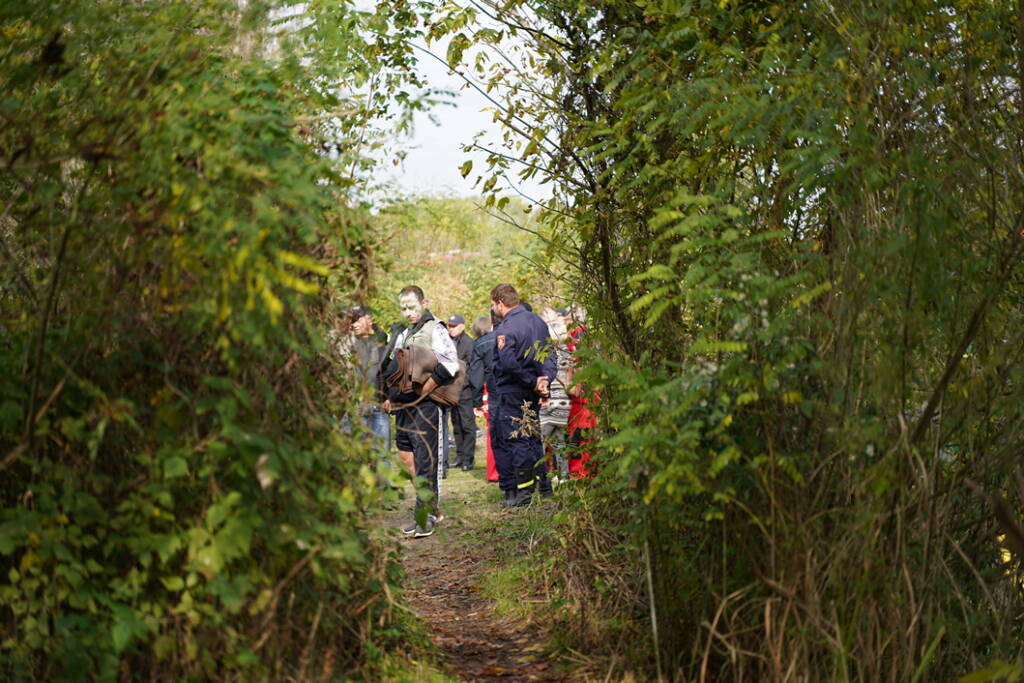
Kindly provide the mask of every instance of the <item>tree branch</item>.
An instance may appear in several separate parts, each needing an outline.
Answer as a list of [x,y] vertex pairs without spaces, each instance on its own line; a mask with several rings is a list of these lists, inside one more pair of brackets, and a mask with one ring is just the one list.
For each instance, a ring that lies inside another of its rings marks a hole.
[[1010,233],[1010,246],[996,270],[996,280],[993,286],[976,307],[960,340],[947,362],[941,379],[933,390],[925,407],[915,426],[910,439],[911,444],[917,443],[924,435],[948,385],[959,366],[964,354],[980,329],[991,303],[1014,270],[1014,263],[1024,239],[1018,233],[1024,223],[1024,210],[1018,216],[1016,224]]

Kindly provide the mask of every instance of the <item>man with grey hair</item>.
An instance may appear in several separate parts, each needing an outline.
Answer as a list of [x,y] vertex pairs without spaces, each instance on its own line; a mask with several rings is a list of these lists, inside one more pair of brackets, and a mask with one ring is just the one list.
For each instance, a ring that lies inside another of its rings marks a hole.
[[552,308],[546,307],[540,311],[540,317],[547,323],[550,337],[556,358],[557,376],[549,385],[550,400],[540,409],[540,423],[541,435],[545,448],[545,453],[554,456],[558,480],[568,479],[568,462],[565,455],[565,449],[567,438],[567,427],[571,401],[567,391],[569,382],[568,378],[572,368],[572,355],[567,346],[569,336],[562,316]]

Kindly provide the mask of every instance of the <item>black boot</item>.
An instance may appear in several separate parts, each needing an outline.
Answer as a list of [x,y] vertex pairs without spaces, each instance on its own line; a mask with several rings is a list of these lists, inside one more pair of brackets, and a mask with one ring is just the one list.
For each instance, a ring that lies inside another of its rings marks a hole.
[[536,487],[535,469],[531,466],[516,468],[516,491],[510,507],[523,507],[529,505],[532,500],[533,494]]
[[536,464],[536,477],[538,481],[538,486],[539,492],[542,498],[551,498],[553,495],[553,491],[551,482],[547,475],[547,465],[546,460],[542,460]]
[[514,500],[515,490],[503,490],[503,499],[500,505],[503,508],[507,508],[512,506],[512,501]]

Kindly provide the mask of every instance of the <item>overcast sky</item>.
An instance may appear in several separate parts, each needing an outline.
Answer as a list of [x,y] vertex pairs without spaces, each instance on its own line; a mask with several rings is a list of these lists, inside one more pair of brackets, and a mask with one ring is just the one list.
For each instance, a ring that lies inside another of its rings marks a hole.
[[[461,146],[471,142],[478,132],[486,131],[492,147],[499,147],[500,125],[492,121],[494,105],[476,90],[466,87],[462,78],[448,72],[447,66],[417,49],[421,69],[432,88],[441,88],[454,91],[453,106],[438,106],[431,114],[440,125],[435,125],[426,113],[416,114],[414,136],[405,142],[407,153],[404,163],[398,167],[387,165],[388,172],[402,193],[415,194],[469,196],[479,196],[479,186],[474,189],[473,183],[486,167],[486,154],[482,152],[464,153]],[[518,185],[523,193],[535,199],[544,199],[551,193],[534,181]],[[467,178],[463,179],[458,168],[468,159],[474,160],[474,168]],[[435,54],[444,55],[447,48],[443,45],[433,44],[430,49]]]
[[[462,78],[449,72],[447,65],[427,53],[425,43],[420,39],[416,53],[420,69],[426,78],[430,88],[451,91],[450,104],[437,106],[431,113],[416,113],[412,138],[398,141],[399,148],[407,151],[404,161],[398,166],[385,162],[377,167],[374,185],[380,186],[380,181],[391,181],[401,195],[439,195],[463,197],[480,196],[480,185],[473,186],[477,179],[486,169],[486,153],[478,151],[466,153],[461,150],[463,146],[473,141],[478,132],[486,132],[481,144],[496,149],[501,147],[501,133],[499,124],[493,121],[493,104],[483,95],[467,85]],[[550,197],[550,190],[535,181],[520,182],[513,169],[510,174],[516,182],[516,188],[527,198],[542,200]],[[288,16],[301,14],[301,7],[275,12],[274,19],[279,22]],[[443,57],[447,51],[447,42],[430,44],[429,52]],[[358,10],[373,12],[373,0],[355,0],[354,5]],[[474,163],[473,170],[465,179],[458,169],[470,158]],[[464,54],[464,62],[472,63],[474,56],[472,48]],[[293,31],[299,25],[284,23]],[[497,188],[508,187],[508,183],[499,182]]]

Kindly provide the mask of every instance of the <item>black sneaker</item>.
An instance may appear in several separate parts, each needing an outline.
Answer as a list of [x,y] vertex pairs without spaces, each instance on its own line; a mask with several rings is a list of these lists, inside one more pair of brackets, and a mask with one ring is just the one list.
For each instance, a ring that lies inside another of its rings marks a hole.
[[409,525],[402,528],[402,533],[408,535],[414,534],[418,526],[415,521]]
[[434,531],[434,523],[431,516],[427,520],[423,526],[416,526],[413,533],[413,538],[420,538],[432,535]]

